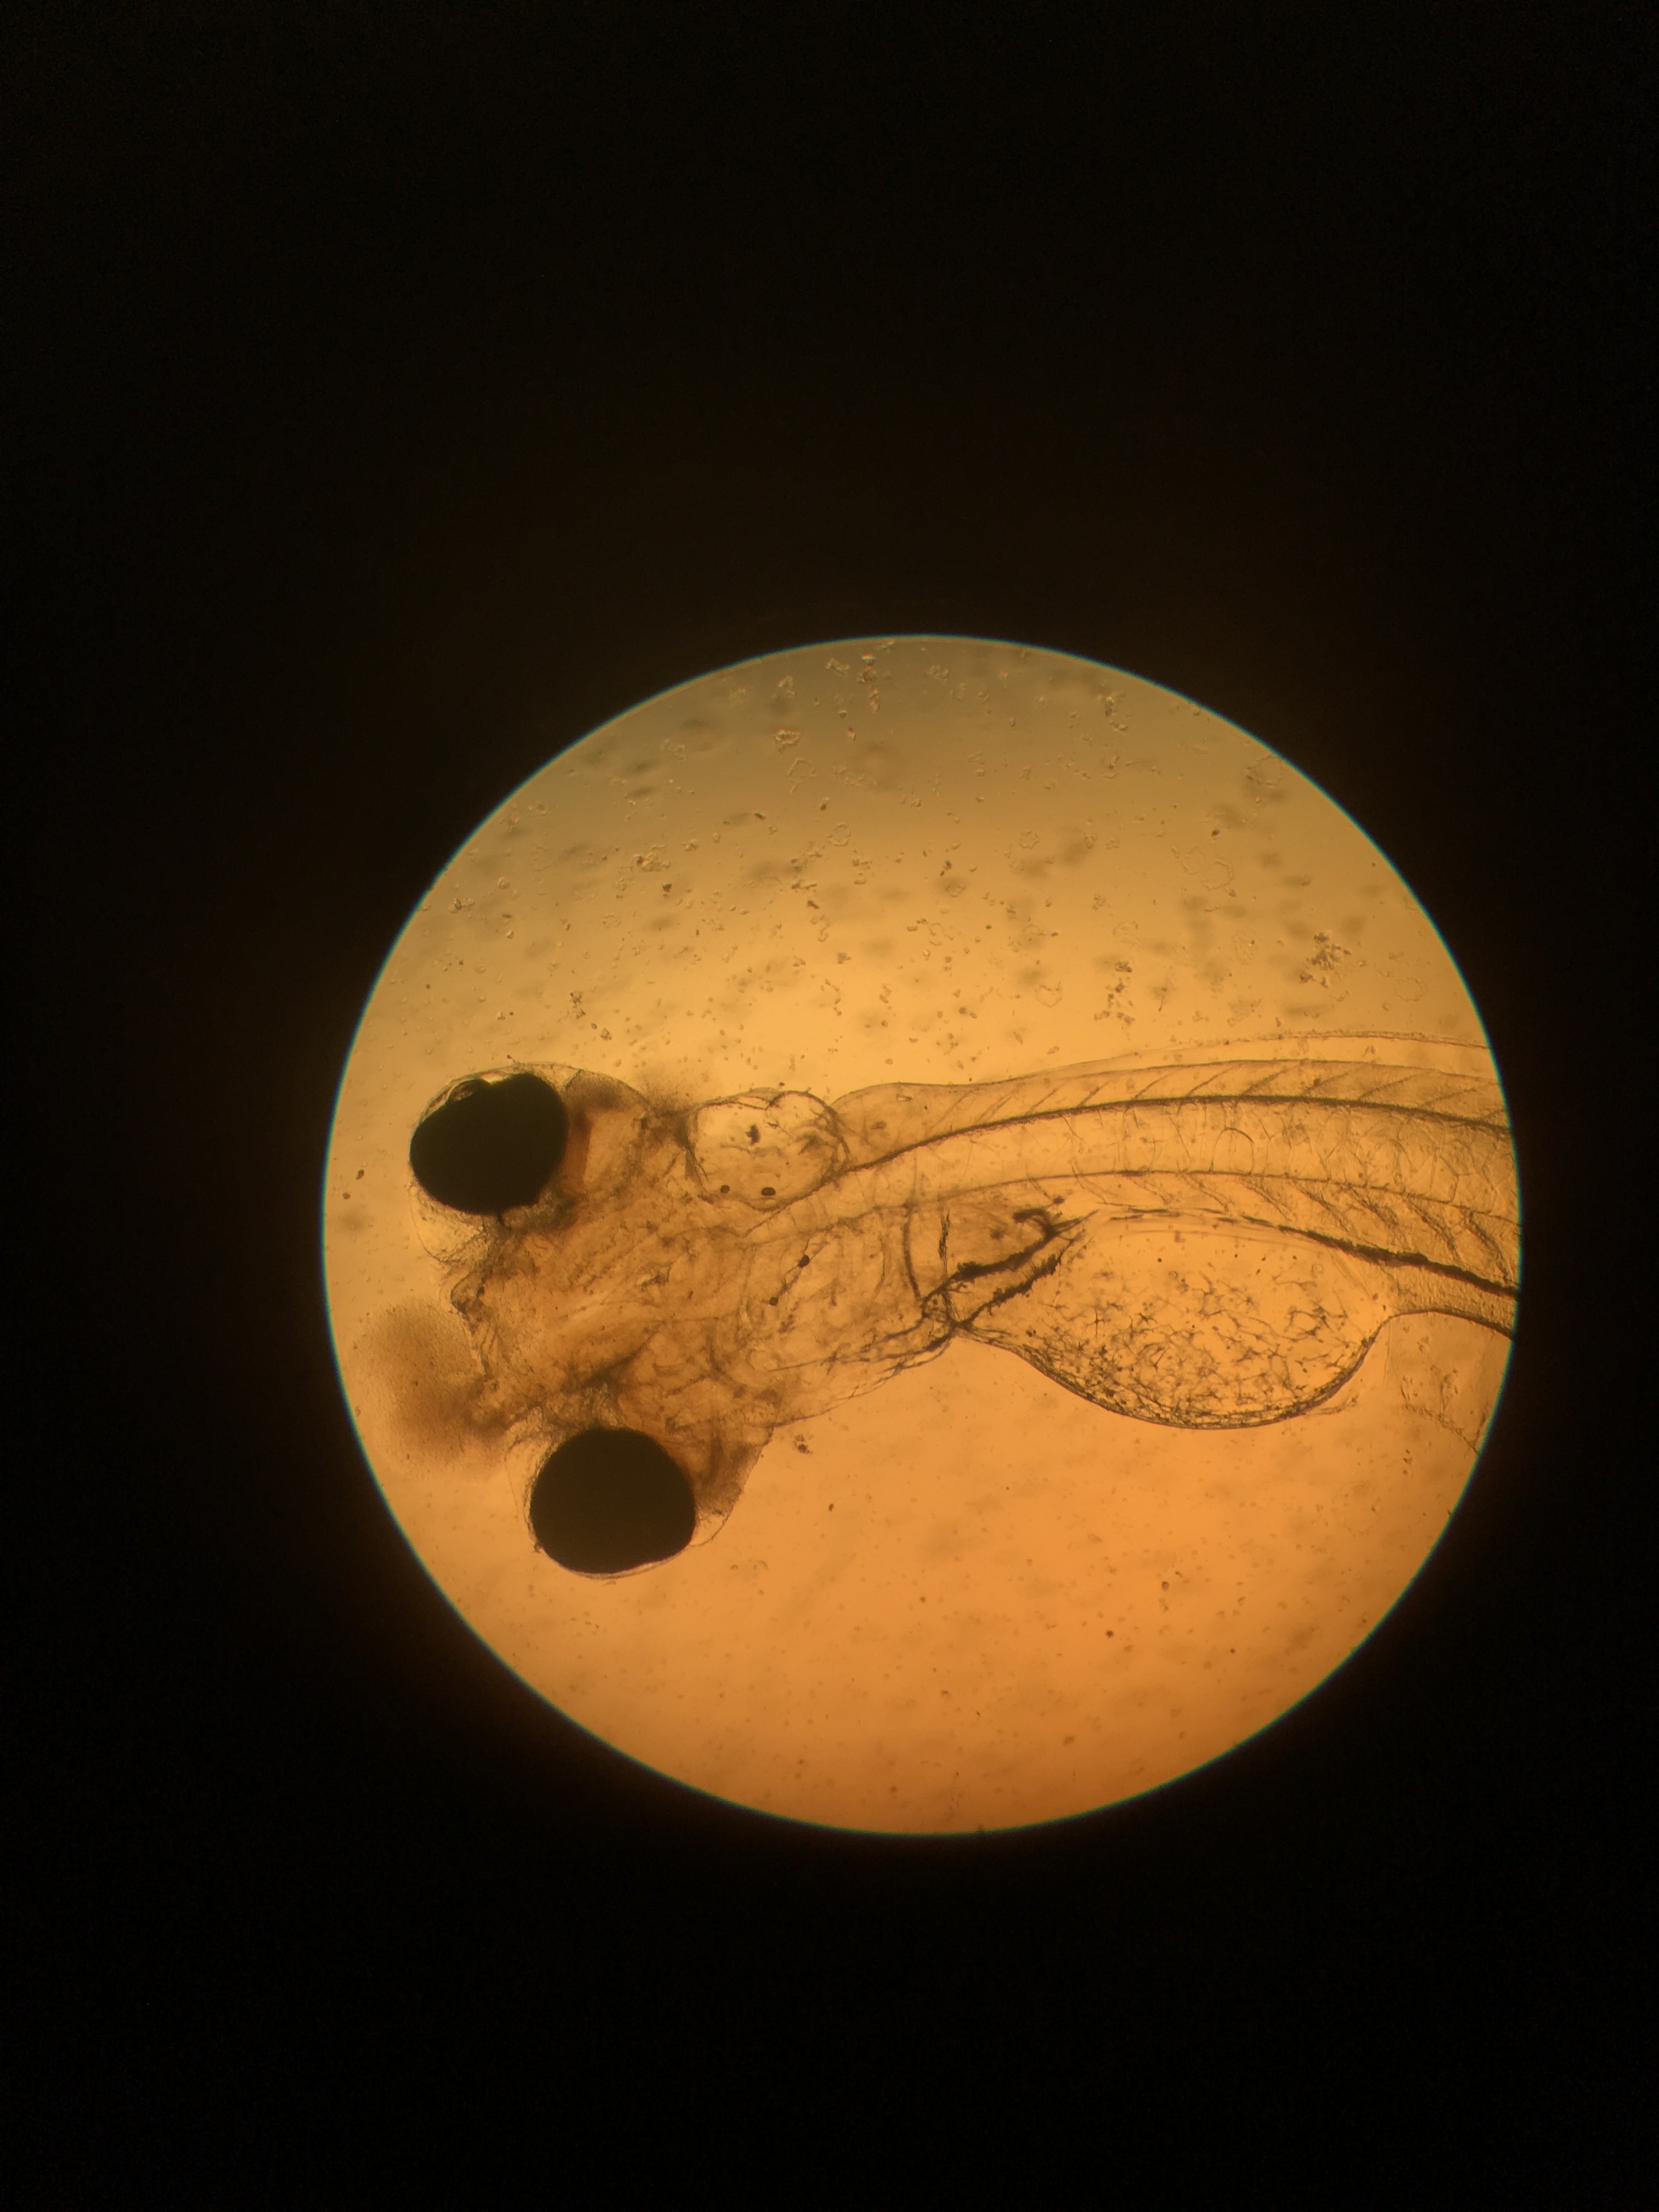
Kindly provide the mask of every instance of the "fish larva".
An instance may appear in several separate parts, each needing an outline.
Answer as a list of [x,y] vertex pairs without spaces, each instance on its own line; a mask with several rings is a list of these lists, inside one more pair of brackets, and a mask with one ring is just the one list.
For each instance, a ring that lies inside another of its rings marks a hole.
[[[466,1078],[428,1108],[410,1145],[416,1181],[477,1359],[480,1411],[548,1453],[531,1520],[544,1547],[570,1566],[617,1572],[665,1556],[720,1524],[775,1429],[817,1415],[967,1339],[1002,1348],[1109,1413],[1203,1430],[1262,1425],[1306,1413],[1341,1390],[1395,1316],[1444,1312],[1509,1334],[1519,1279],[1516,1165],[1501,1092],[1491,1079],[1363,1060],[1265,1058],[1137,1070],[1085,1066],[1005,1081],[957,1085],[885,1084],[834,1101],[784,1088],[678,1107],[580,1069],[544,1066]],[[475,1134],[517,1116],[519,1155],[499,1194],[444,1182],[446,1135],[466,1120]],[[573,1513],[589,1534],[560,1536]]]

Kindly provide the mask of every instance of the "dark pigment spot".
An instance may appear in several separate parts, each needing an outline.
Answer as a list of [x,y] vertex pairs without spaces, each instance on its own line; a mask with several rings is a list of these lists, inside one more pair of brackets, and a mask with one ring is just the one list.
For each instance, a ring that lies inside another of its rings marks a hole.
[[683,1470],[653,1439],[635,1430],[593,1428],[570,1437],[550,1455],[537,1475],[529,1502],[530,1524],[540,1550],[568,1570],[594,1575],[615,1574],[669,1558],[685,1547],[696,1528],[696,1505],[690,1486]]
[[563,1158],[568,1134],[568,1114],[557,1091],[539,1077],[526,1071],[492,1082],[475,1078],[457,1085],[442,1103],[417,1125],[410,1143],[410,1165],[418,1182],[436,1201],[462,1212],[487,1216],[532,1203],[539,1196]]

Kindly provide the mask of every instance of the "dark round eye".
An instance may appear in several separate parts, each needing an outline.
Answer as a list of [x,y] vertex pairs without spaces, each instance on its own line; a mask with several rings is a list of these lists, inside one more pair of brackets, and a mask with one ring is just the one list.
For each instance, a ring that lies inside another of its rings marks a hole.
[[562,1159],[568,1134],[568,1115],[556,1091],[539,1076],[524,1071],[492,1082],[469,1078],[417,1125],[410,1143],[410,1166],[422,1188],[441,1203],[464,1212],[488,1215],[531,1203],[538,1197]]
[[529,1508],[530,1525],[539,1548],[562,1566],[580,1573],[614,1574],[673,1556],[689,1543],[696,1525],[695,1499],[684,1472],[654,1439],[637,1431],[596,1429],[584,1431],[559,1445],[542,1466],[532,1490]]

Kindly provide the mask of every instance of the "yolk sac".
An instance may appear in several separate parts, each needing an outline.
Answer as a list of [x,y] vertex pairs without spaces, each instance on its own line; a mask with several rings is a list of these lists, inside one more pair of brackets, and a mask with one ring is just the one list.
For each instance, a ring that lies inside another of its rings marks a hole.
[[617,1574],[673,1556],[689,1543],[696,1524],[695,1500],[688,1478],[665,1450],[651,1437],[635,1430],[593,1428],[571,1437],[549,1456],[534,1480],[528,1507],[531,1528],[539,1548],[567,1570],[592,1575]]
[[445,1101],[418,1124],[410,1142],[410,1165],[418,1182],[436,1201],[462,1212],[487,1216],[532,1203],[540,1195],[563,1157],[568,1133],[568,1112],[557,1091],[541,1078],[526,1071],[491,1082],[475,1078],[455,1086]]

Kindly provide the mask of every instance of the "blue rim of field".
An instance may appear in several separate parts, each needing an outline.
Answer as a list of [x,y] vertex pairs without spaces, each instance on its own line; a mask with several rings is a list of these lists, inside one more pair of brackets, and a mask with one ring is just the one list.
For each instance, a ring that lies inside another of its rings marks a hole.
[[1330,1671],[1261,1726],[1210,1758],[1145,1789],[1076,1811],[1034,1820],[962,1829],[882,1828],[844,1825],[773,1810],[702,1788],[629,1753],[576,1720],[517,1672],[485,1638],[443,1588],[399,1521],[364,1444],[344,1379],[328,1281],[326,1207],[340,1100],[358,1042],[383,981],[416,915],[477,835],[559,759],[615,729],[649,707],[719,678],[807,653],[879,650],[905,644],[963,645],[1060,659],[1145,685],[1191,707],[1281,762],[1340,814],[1383,859],[1432,930],[1475,1017],[1508,1118],[1508,1091],[1483,1018],[1457,958],[1414,886],[1364,828],[1329,791],[1277,748],[1202,701],[1121,664],[1097,661],[1065,648],[970,633],[908,630],[810,639],[701,672],[638,700],[598,726],[561,745],[507,793],[458,844],[411,907],[374,975],[349,1040],[330,1109],[319,1197],[317,1252],[323,1302],[336,1380],[357,1448],[388,1518],[438,1596],[477,1644],[538,1703],[609,1753],[679,1790],[755,1818],[793,1828],[899,1844],[973,1843],[981,1837],[1024,1834],[1102,1819],[1188,1783],[1242,1753],[1301,1709],[1355,1662],[1414,1589],[1469,1493],[1498,1426],[1521,1339],[1526,1247],[1520,1154],[1510,1124],[1516,1176],[1520,1269],[1517,1279],[1516,1332],[1471,1467],[1447,1521],[1404,1586]]

